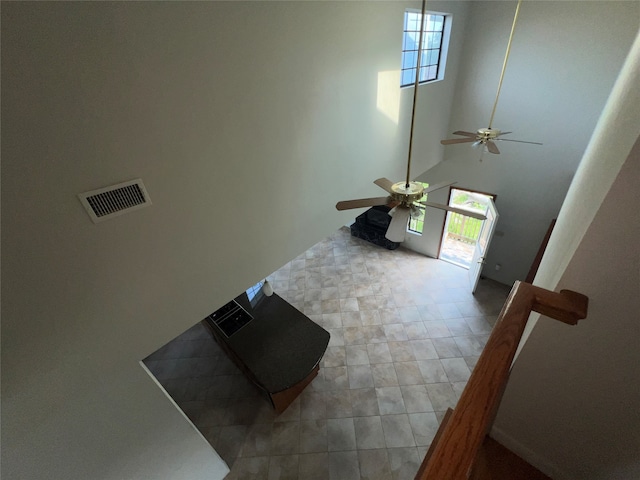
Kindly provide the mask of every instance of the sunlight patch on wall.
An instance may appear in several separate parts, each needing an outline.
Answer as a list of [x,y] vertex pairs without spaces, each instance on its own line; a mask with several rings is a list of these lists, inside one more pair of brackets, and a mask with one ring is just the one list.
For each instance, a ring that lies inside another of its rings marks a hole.
[[401,92],[400,85],[400,70],[393,70],[391,71],[382,71],[378,73],[377,104],[377,109],[397,125],[399,123],[400,103]]

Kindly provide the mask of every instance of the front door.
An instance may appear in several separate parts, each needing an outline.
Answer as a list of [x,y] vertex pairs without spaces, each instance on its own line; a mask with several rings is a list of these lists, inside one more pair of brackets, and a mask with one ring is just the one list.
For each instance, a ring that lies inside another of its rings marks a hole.
[[499,215],[492,199],[489,198],[486,214],[486,220],[484,220],[478,241],[476,243],[470,267],[468,271],[469,279],[472,293],[475,293],[486,257]]

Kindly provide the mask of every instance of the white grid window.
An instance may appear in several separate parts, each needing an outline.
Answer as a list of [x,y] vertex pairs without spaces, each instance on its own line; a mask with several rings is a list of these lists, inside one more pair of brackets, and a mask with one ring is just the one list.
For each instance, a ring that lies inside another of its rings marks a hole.
[[[447,15],[429,12],[425,15],[419,83],[424,83],[442,78],[443,70],[441,66],[446,55],[447,31]],[[418,47],[422,14],[415,11],[406,11],[404,21],[401,76],[401,86],[409,86],[414,84],[415,80],[418,56]]]

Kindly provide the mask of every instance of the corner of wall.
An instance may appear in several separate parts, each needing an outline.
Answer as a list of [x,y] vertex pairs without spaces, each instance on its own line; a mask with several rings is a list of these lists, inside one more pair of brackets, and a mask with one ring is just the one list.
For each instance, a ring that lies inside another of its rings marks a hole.
[[523,444],[494,424],[493,428],[491,429],[490,436],[495,440],[549,477],[555,480],[573,480],[574,478],[562,470],[554,463],[539,455],[533,450]]

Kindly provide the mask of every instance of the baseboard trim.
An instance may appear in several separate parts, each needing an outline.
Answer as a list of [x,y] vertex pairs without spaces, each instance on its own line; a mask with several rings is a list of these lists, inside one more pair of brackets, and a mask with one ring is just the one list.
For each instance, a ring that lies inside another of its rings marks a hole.
[[515,439],[513,437],[494,425],[491,430],[490,436],[495,440],[549,477],[555,480],[573,480],[574,478],[561,469],[555,463],[544,458],[528,447]]

